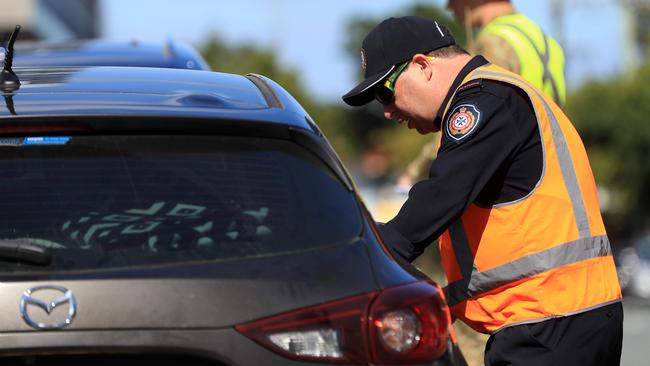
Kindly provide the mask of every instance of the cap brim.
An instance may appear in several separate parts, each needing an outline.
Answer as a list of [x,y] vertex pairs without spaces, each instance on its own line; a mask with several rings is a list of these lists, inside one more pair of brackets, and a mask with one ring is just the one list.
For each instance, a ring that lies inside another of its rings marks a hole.
[[374,98],[374,88],[378,83],[384,79],[395,69],[395,64],[389,68],[381,72],[368,77],[342,97],[343,101],[349,105],[354,106],[361,106],[371,102]]

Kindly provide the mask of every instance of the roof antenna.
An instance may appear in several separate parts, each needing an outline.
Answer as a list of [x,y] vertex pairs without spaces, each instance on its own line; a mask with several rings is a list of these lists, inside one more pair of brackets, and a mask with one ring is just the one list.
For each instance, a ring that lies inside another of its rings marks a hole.
[[16,25],[15,29],[11,35],[6,49],[4,61],[4,69],[0,73],[0,86],[4,92],[10,92],[15,90],[19,88],[20,82],[16,74],[12,69],[13,59],[13,49],[14,43],[21,28],[21,25]]
[[13,94],[4,94],[5,103],[7,108],[10,112],[13,115],[17,115],[14,104],[13,99]]

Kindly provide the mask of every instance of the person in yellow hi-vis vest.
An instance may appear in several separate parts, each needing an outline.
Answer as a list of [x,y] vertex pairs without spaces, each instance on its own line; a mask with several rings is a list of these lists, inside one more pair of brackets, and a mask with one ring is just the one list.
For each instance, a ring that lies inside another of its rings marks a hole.
[[622,346],[623,312],[620,289],[609,241],[599,209],[597,189],[584,146],[576,130],[558,105],[538,87],[516,74],[490,63],[482,55],[472,57],[456,44],[450,32],[436,21],[416,16],[385,19],[364,38],[361,55],[366,78],[342,98],[348,105],[359,106],[375,100],[382,104],[385,119],[397,120],[422,134],[441,131],[437,160],[432,163],[429,177],[413,186],[406,201],[394,218],[378,227],[381,236],[396,258],[411,261],[423,253],[425,248],[438,238],[443,267],[448,282],[444,294],[453,315],[478,332],[489,334],[484,359],[488,366],[505,365],[547,366],[560,365],[619,365]]
[[[517,12],[509,0],[448,0],[447,7],[453,12],[456,19],[466,27],[469,38],[468,51],[472,54],[481,54],[490,62],[518,74],[541,90],[561,107],[566,101],[566,89],[564,75],[564,54],[560,45],[534,22],[523,14]],[[438,139],[435,135],[433,142],[425,145],[417,158],[410,163],[398,181],[398,186],[403,190],[408,189],[413,183],[427,176],[431,162],[435,157]],[[472,36],[477,30],[477,36]]]

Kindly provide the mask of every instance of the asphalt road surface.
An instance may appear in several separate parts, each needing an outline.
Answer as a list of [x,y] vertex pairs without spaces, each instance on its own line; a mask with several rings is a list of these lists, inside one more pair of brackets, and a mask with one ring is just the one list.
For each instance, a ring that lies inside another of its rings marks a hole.
[[624,310],[624,331],[623,348],[621,366],[641,366],[650,365],[650,300],[644,300],[632,297],[625,297],[623,302]]

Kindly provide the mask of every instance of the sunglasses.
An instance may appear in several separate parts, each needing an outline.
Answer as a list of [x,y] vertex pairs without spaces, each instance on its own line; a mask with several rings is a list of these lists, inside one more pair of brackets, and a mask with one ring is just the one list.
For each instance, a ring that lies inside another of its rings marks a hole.
[[[395,85],[396,81],[401,74],[407,67],[411,60],[409,60],[400,65],[390,76],[386,78],[383,84],[375,88],[375,99],[381,104],[386,106],[390,105],[394,103],[394,97]],[[428,61],[434,60],[434,56],[426,56]]]
[[401,65],[384,81],[383,85],[378,86],[375,91],[375,99],[383,105],[391,105],[394,101],[394,87],[397,79],[406,68],[410,62],[410,60],[405,62]]

